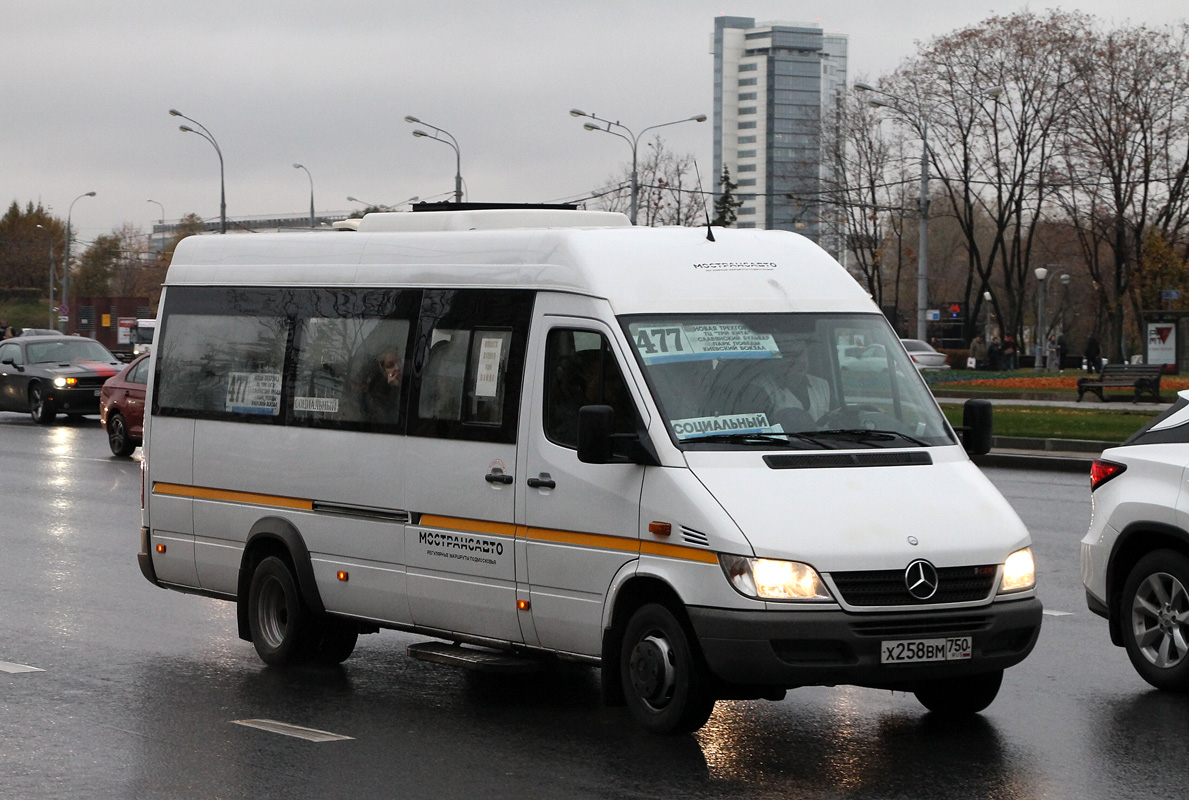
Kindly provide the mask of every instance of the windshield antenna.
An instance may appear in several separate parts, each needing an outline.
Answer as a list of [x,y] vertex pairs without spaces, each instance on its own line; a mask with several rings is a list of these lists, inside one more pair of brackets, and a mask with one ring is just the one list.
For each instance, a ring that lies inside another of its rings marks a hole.
[[700,176],[700,172],[695,159],[694,164],[697,180],[698,194],[702,196],[707,228],[707,240],[711,242],[716,242],[712,229],[705,194],[702,190],[702,186]]

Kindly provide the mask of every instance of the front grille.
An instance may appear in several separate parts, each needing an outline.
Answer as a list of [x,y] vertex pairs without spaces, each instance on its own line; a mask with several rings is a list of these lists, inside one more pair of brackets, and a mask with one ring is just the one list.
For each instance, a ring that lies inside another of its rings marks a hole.
[[918,600],[908,593],[904,570],[886,570],[831,573],[830,577],[845,603],[855,607],[935,605],[949,603],[974,602],[987,599],[994,587],[997,567],[993,565],[937,568],[938,586],[936,593],[927,600]]
[[98,376],[84,376],[77,378],[74,385],[66,388],[75,388],[79,389],[90,388],[94,389],[101,388],[107,379],[106,377]]

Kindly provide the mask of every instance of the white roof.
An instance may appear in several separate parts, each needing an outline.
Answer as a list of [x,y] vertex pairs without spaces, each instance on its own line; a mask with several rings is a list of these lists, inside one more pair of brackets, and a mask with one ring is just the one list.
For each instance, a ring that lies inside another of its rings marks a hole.
[[[295,233],[189,237],[178,244],[165,285],[242,285],[413,287],[506,287],[571,292],[608,299],[615,314],[729,311],[879,311],[859,284],[826,252],[802,236],[784,231],[713,229],[715,241],[708,241],[706,227],[650,228],[619,224],[624,215],[601,212],[500,210],[496,211],[427,212],[368,215],[382,231],[362,224],[359,232]],[[422,226],[416,230],[394,230],[389,226]],[[568,227],[542,227],[545,221]],[[470,222],[475,228],[457,230]]]

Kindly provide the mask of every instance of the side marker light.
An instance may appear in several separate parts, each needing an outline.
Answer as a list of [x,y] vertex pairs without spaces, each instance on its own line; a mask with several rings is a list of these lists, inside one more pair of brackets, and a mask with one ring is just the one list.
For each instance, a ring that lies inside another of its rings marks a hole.
[[338,580],[345,582],[349,581],[349,573],[346,571],[338,571],[337,576]]

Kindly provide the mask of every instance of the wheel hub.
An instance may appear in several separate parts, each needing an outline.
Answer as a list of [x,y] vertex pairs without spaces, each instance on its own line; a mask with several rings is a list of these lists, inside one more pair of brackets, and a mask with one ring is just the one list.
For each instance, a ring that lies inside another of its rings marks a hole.
[[664,705],[671,699],[675,682],[675,674],[671,647],[667,641],[655,635],[650,635],[640,640],[633,648],[630,659],[630,671],[633,687],[637,694],[648,703],[655,707]]

